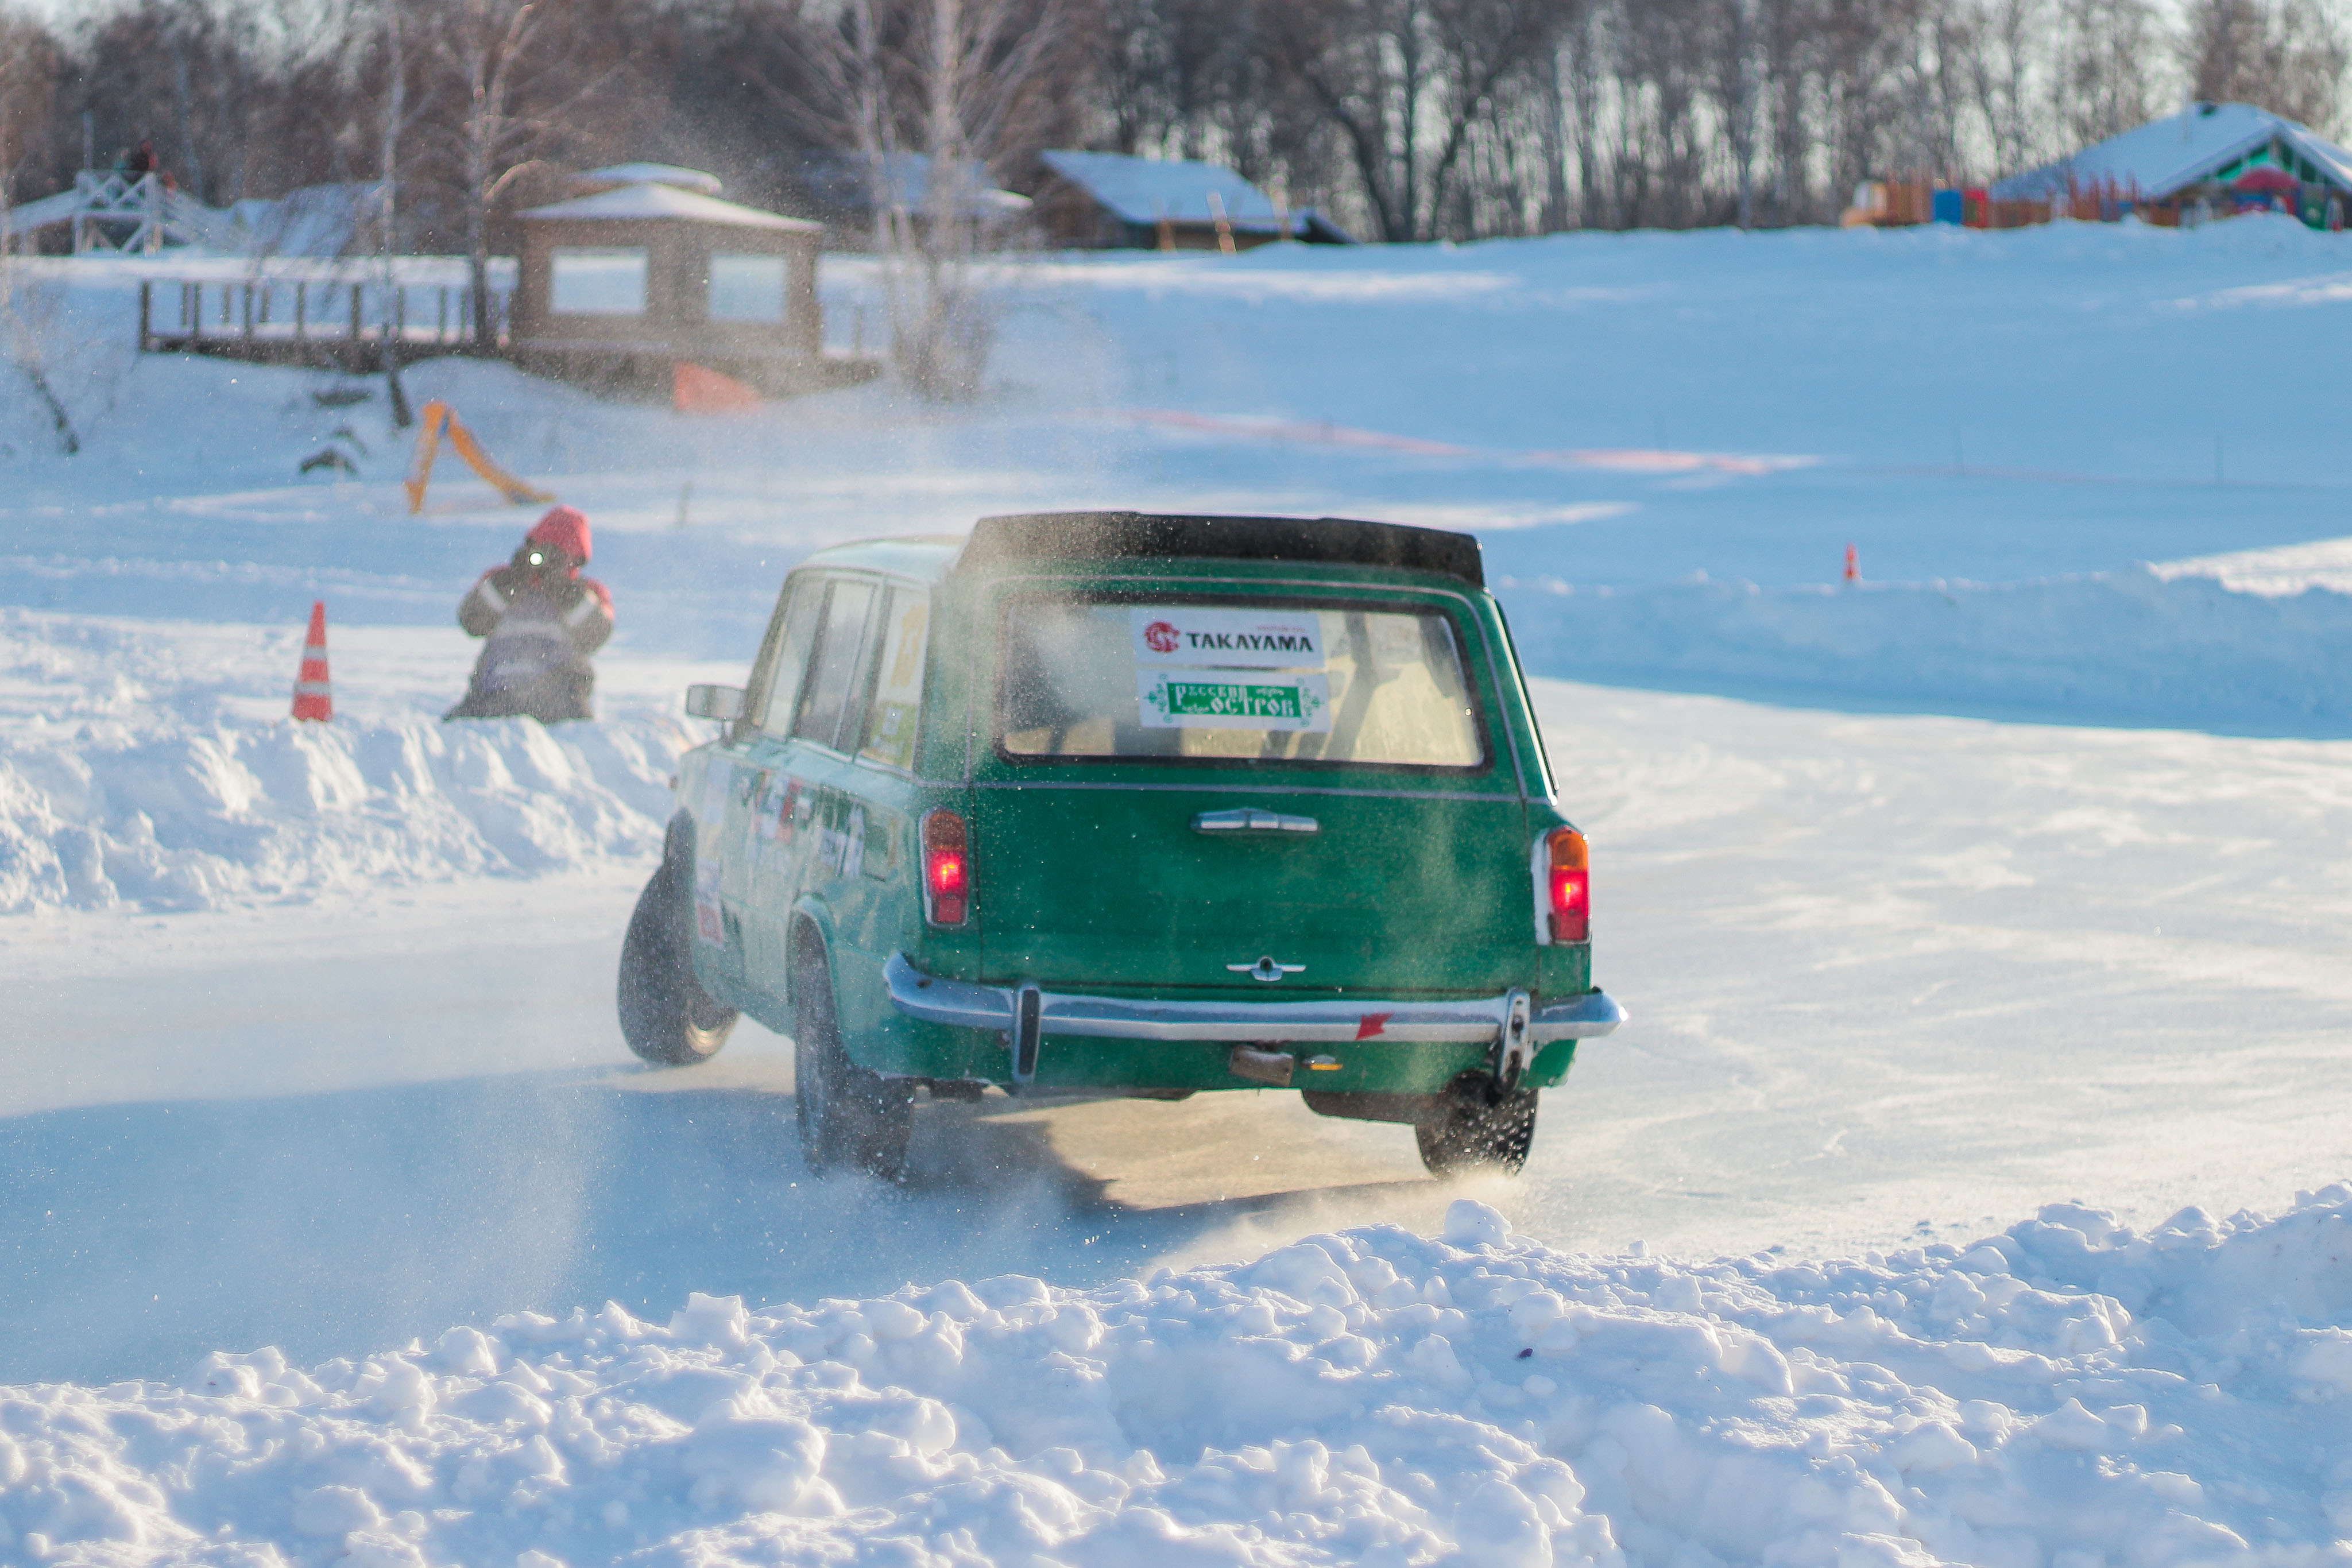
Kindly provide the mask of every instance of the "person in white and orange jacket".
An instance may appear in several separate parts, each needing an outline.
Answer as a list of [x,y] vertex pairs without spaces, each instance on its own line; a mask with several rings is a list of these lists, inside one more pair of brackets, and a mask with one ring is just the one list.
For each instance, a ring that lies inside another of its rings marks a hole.
[[558,505],[534,526],[509,562],[485,572],[458,605],[458,622],[468,634],[486,639],[464,698],[444,719],[528,716],[546,723],[593,718],[593,670],[589,658],[609,638],[614,625],[611,597],[602,582],[579,575],[592,550],[589,519],[574,507]]

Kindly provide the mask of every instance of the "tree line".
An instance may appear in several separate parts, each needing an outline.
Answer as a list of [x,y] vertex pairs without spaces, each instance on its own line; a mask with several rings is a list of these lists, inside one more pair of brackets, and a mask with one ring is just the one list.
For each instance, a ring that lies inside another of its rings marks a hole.
[[793,211],[813,202],[811,170],[923,152],[1022,192],[1038,188],[1044,148],[1078,147],[1226,162],[1295,208],[1314,206],[1367,239],[1461,239],[1580,229],[1833,222],[1859,180],[1903,173],[1975,183],[2032,167],[2196,99],[2250,101],[2330,132],[2337,129],[2348,48],[2332,0],[121,0],[64,26],[0,10],[0,195],[22,202],[151,146],[155,166],[213,205],[322,183],[371,182],[384,189],[390,248],[484,254],[507,248],[511,212],[560,193],[567,171],[628,157],[718,172],[740,199]]

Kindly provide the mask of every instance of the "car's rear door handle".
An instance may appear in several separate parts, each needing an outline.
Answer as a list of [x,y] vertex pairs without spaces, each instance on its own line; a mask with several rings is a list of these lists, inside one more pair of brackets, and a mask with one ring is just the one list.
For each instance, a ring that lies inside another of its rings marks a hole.
[[1319,823],[1311,817],[1285,814],[1250,809],[1202,812],[1192,819],[1193,831],[1205,833],[1253,832],[1312,834],[1319,831]]

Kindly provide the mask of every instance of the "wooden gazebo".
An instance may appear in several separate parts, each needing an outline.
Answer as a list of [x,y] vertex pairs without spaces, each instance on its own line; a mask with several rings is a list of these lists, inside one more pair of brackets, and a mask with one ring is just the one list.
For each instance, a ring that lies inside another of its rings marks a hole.
[[520,274],[509,320],[509,352],[523,368],[607,390],[658,393],[668,391],[679,362],[701,364],[773,395],[855,383],[875,373],[871,362],[826,359],[815,274],[824,226],[732,204],[706,193],[715,181],[701,189],[646,179],[522,212]]

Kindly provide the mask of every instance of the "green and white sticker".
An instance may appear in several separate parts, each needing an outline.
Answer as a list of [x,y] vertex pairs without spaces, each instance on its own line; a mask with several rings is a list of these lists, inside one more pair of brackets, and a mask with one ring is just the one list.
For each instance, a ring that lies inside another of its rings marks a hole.
[[1268,674],[1210,669],[1161,669],[1138,673],[1141,725],[1147,728],[1220,728],[1326,733],[1331,728],[1327,678],[1318,674]]

